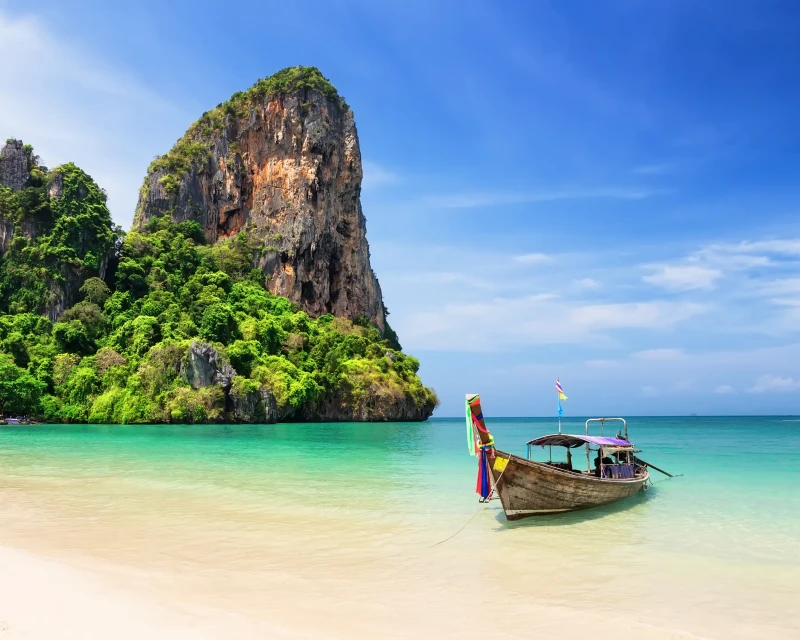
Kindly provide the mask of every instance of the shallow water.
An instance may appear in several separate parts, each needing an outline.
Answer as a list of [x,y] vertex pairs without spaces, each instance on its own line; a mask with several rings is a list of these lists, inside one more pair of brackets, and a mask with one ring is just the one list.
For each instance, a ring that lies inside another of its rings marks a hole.
[[[564,611],[557,629],[562,633],[577,625],[576,611],[605,626],[631,620],[646,630],[719,638],[800,636],[795,604],[800,577],[800,420],[776,417],[717,418],[636,418],[629,421],[631,437],[646,460],[683,477],[667,480],[653,472],[654,487],[619,504],[584,512],[506,522],[496,501],[480,509],[474,492],[476,463],[466,452],[463,419],[441,419],[418,424],[328,424],[163,426],[104,426],[62,425],[0,428],[0,543],[99,567],[158,595],[278,623],[308,633],[404,635],[472,635],[477,606],[503,619],[545,619],[544,611]],[[525,455],[525,441],[555,429],[549,419],[500,419],[487,421],[499,448]],[[565,421],[563,431],[582,433],[582,421]],[[501,637],[518,637],[513,625],[496,632]],[[433,546],[470,522],[448,542]]]

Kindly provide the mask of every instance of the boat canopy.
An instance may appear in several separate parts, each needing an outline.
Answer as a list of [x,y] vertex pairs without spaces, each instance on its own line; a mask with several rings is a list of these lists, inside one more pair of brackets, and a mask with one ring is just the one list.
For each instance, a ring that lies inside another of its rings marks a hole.
[[629,442],[622,439],[611,437],[580,435],[564,434],[553,434],[540,437],[530,441],[526,444],[536,446],[561,446],[569,448],[576,448],[588,444],[593,444],[598,446],[607,447],[631,448],[634,446]]

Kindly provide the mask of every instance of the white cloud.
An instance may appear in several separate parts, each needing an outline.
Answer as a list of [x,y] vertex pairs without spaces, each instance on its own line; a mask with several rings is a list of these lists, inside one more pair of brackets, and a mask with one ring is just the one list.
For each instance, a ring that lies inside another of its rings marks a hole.
[[721,269],[725,271],[745,271],[761,267],[776,266],[776,261],[783,261],[794,258],[800,258],[800,239],[787,238],[757,241],[744,241],[737,243],[716,243],[702,247],[687,257],[687,261]]
[[396,184],[401,182],[401,177],[396,173],[384,167],[377,163],[365,160],[363,162],[363,176],[362,185],[363,189],[376,189],[385,186]]
[[470,288],[476,288],[484,290],[489,290],[493,288],[491,281],[465,273],[453,272],[431,272],[427,273],[411,272],[412,273],[403,274],[397,279],[404,283],[416,285],[454,285],[458,284],[465,285]]
[[437,308],[410,314],[398,322],[403,340],[414,348],[471,351],[490,351],[525,345],[541,344],[608,343],[610,338],[609,332],[624,329],[654,330],[667,329],[705,311],[705,306],[693,303],[659,301],[598,304],[584,304],[566,300],[554,294],[547,293],[515,298],[496,298],[485,302],[455,303],[442,305]]
[[717,279],[722,276],[722,272],[718,270],[700,266],[688,265],[653,265],[649,267],[654,270],[653,274],[642,277],[642,281],[674,291],[683,291],[712,289]]
[[783,377],[771,375],[761,375],[755,382],[754,386],[747,390],[752,393],[761,393],[771,391],[786,392],[795,391],[800,389],[800,380],[795,380],[790,377]]
[[735,391],[733,387],[729,385],[720,385],[715,388],[714,392],[717,394],[724,395],[733,394]]
[[438,196],[428,196],[423,201],[430,205],[442,208],[456,208],[456,209],[537,203],[570,200],[612,199],[621,200],[640,200],[665,192],[638,188],[614,188],[547,190],[524,192],[470,192]]
[[778,279],[759,283],[759,293],[768,296],[778,296],[800,294],[800,277],[791,277],[793,278]]
[[572,280],[573,284],[580,288],[585,289],[595,289],[601,286],[600,282],[592,278],[585,277],[580,279]]
[[684,349],[676,348],[660,348],[656,349],[652,349],[635,352],[631,354],[631,357],[639,360],[656,361],[674,361],[685,357],[686,353]]
[[49,168],[72,160],[90,174],[109,193],[109,205],[116,221],[126,226],[130,223],[141,183],[148,164],[153,157],[168,150],[193,118],[167,101],[124,70],[108,64],[102,55],[93,55],[52,34],[41,20],[31,17],[11,18],[0,9],[0,74],[3,78],[4,89],[0,94],[0,140],[15,136],[32,145]]
[[796,255],[800,256],[800,239],[770,239],[772,240],[752,241],[745,241],[737,244],[721,245],[713,245],[718,249],[735,253],[769,253],[791,255]]
[[[736,292],[765,297],[800,293],[800,278],[794,277],[794,273],[800,272],[800,240],[789,238],[758,241],[744,241],[737,243],[715,243],[704,246],[688,254],[675,263],[643,265],[653,273],[643,276],[643,281],[676,292],[714,289],[723,277],[729,277]],[[764,269],[790,271],[789,277],[766,279],[763,274]]]
[[[586,349],[616,348],[633,354],[624,361],[645,367],[670,366],[677,374],[670,384],[657,384],[662,397],[671,391],[680,369],[684,378],[694,374],[685,367],[698,365],[689,348],[694,345],[718,343],[716,337],[724,332],[756,347],[763,336],[781,337],[800,332],[800,264],[774,271],[771,264],[761,268],[774,254],[736,253],[741,247],[792,250],[793,242],[764,241],[705,246],[670,261],[638,266],[651,270],[643,274],[622,254],[591,253],[552,255],[536,252],[516,254],[488,248],[477,263],[474,250],[468,247],[414,247],[415,271],[408,273],[408,247],[374,251],[381,259],[396,253],[391,269],[376,264],[392,312],[392,324],[409,349],[471,350],[496,351],[541,344],[579,344]],[[584,354],[583,360],[621,360],[618,351],[610,358],[604,353]],[[742,391],[753,383],[739,376],[726,380]],[[664,333],[681,324],[681,333],[671,332],[669,349],[663,347]],[[409,293],[407,283],[412,276],[416,287]],[[654,286],[669,292],[669,296],[654,293]],[[446,263],[448,271],[442,274],[441,265]],[[534,268],[519,268],[527,263]]]
[[548,262],[552,259],[549,255],[542,253],[527,253],[515,256],[514,255],[514,260],[519,263],[524,264],[540,264],[544,262]]

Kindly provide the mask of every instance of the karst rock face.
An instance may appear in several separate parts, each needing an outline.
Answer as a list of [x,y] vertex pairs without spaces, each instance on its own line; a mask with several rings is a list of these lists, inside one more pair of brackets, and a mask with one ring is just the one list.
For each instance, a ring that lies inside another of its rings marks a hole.
[[176,221],[193,220],[200,224],[209,243],[219,242],[246,230],[253,250],[253,267],[263,270],[266,285],[272,293],[296,302],[313,317],[327,313],[352,318],[366,316],[383,332],[385,316],[379,284],[372,270],[361,203],[362,162],[353,112],[315,68],[295,67],[261,81],[245,93],[235,94],[230,101],[203,115],[169,153],[153,162],[141,190],[134,226],[142,227],[155,216],[169,215]]
[[[20,190],[25,186],[30,177],[29,160],[25,152],[23,143],[19,140],[9,139],[0,150],[0,186],[7,187],[13,192]],[[14,234],[14,220],[5,216],[0,211],[0,256],[6,253],[10,247]]]
[[29,156],[25,151],[22,140],[9,139],[6,143],[0,150],[0,185],[8,187],[13,191],[17,191],[23,188],[30,178],[30,160]]

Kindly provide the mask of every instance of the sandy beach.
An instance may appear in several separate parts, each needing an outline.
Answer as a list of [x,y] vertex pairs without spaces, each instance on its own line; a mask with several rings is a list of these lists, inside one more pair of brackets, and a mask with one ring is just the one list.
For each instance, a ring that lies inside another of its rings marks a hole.
[[[221,638],[252,638],[481,637],[484,633],[467,620],[468,608],[446,606],[441,593],[430,592],[424,595],[430,606],[421,608],[421,597],[412,598],[413,607],[402,616],[376,613],[373,619],[363,616],[352,617],[353,611],[344,610],[330,628],[324,619],[298,618],[295,629],[283,628],[264,619],[252,618],[235,611],[220,611],[151,589],[136,587],[137,579],[121,580],[99,570],[89,570],[13,548],[0,547],[0,637],[4,640],[40,640],[56,638],[88,640],[114,638],[121,640],[147,638],[154,640],[207,640]],[[557,607],[526,607],[527,615],[535,615],[528,629],[565,637],[584,637],[599,625],[612,624],[617,631],[645,638],[691,638],[691,634],[634,623],[615,616],[590,615]],[[527,631],[501,625],[492,635],[502,638],[527,637]],[[291,608],[298,595],[289,590],[284,595],[284,605]],[[318,604],[322,613],[327,609],[324,601],[306,603],[310,611]],[[370,604],[363,600],[348,609]]]
[[290,638],[299,636],[252,622],[177,606],[110,580],[99,573],[80,569],[55,560],[8,547],[0,547],[0,637],[4,640],[40,640],[56,638],[82,640],[116,638],[120,640],[148,638],[154,639],[199,640],[227,637],[261,637]]

